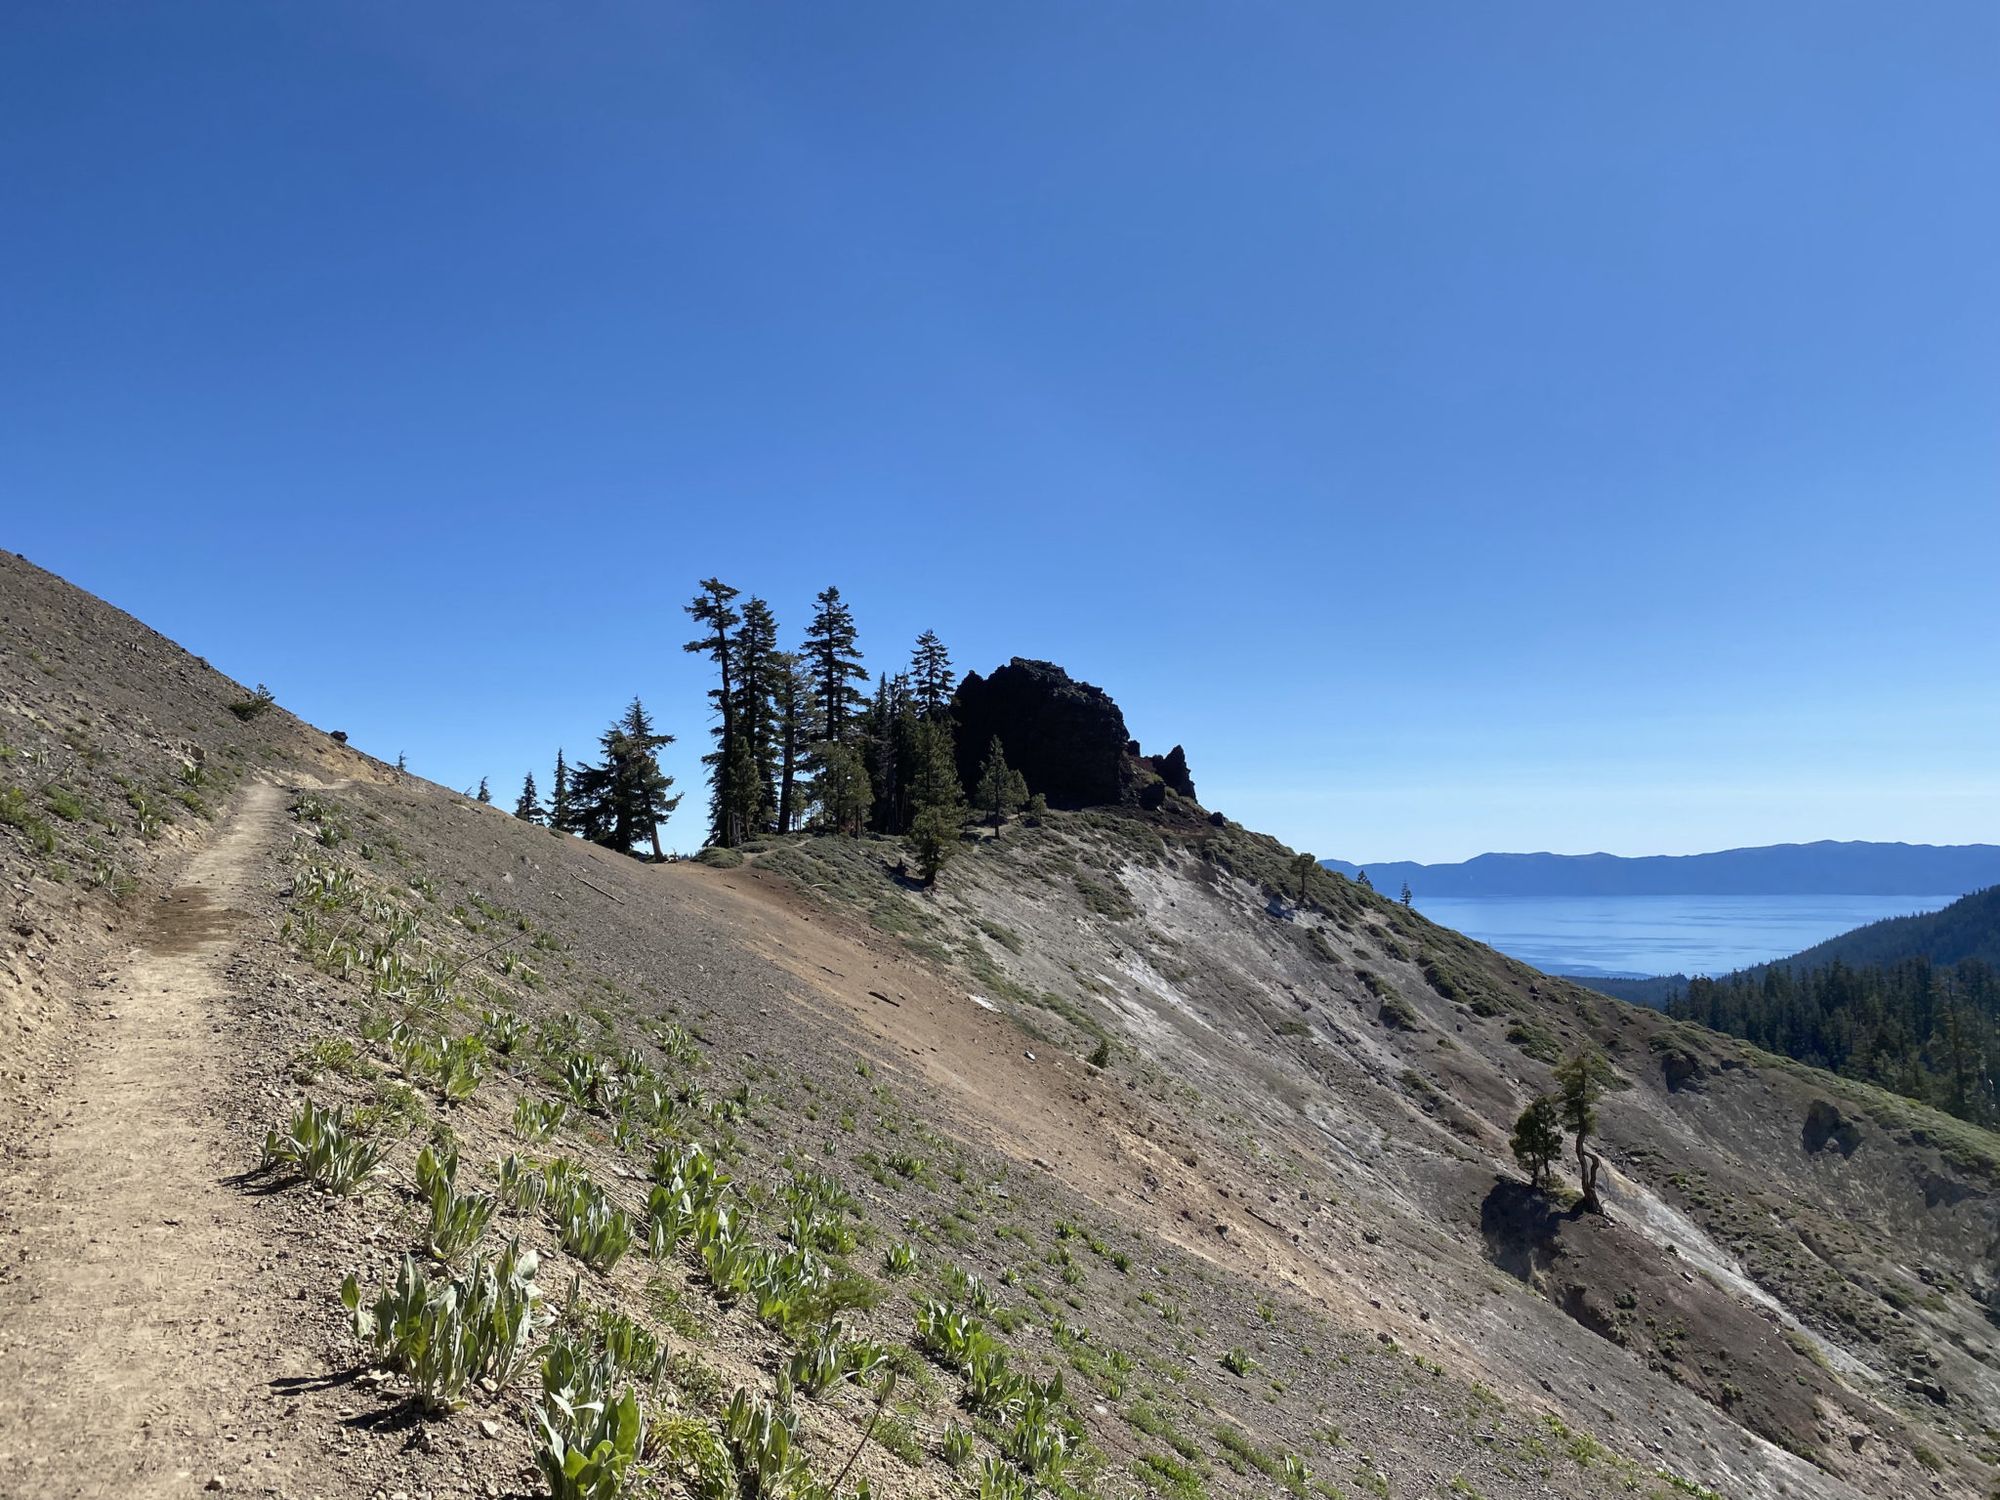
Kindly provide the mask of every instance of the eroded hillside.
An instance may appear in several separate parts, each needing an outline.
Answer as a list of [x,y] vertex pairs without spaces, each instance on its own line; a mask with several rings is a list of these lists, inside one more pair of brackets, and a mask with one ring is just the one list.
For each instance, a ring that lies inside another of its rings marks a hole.
[[[1303,907],[1279,896],[1287,851],[1170,797],[1156,812],[1059,813],[970,847],[931,894],[898,877],[892,844],[824,837],[773,842],[738,868],[639,865],[391,772],[274,710],[238,716],[245,694],[123,616],[12,559],[1,559],[0,776],[44,822],[52,793],[83,797],[122,880],[79,881],[83,833],[0,827],[15,917],[4,1003],[37,1019],[6,1082],[21,1125],[0,1194],[10,1241],[0,1331],[22,1375],[0,1407],[0,1488],[12,1493],[540,1494],[538,1410],[588,1451],[591,1395],[634,1391],[637,1428],[605,1426],[658,1487],[718,1500],[880,1494],[1299,1495],[1983,1495],[1990,1485],[1996,1170],[1991,1136],[1541,977],[1329,876]],[[1586,1218],[1525,1190],[1505,1132],[1568,1045],[1605,1047],[1627,1085],[1604,1104],[1609,1216]],[[484,1300],[483,1332],[417,1349],[415,1330],[440,1326],[417,1278]],[[150,830],[127,793],[192,789],[191,764],[207,791]],[[347,1279],[384,1335],[366,1340],[340,1295]]]

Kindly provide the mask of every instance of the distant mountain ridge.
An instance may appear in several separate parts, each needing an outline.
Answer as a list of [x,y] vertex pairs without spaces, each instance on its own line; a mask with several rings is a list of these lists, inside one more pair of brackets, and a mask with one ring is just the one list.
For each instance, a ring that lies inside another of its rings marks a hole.
[[1429,865],[1405,861],[1360,865],[1333,859],[1320,861],[1325,868],[1352,878],[1365,868],[1375,889],[1396,894],[1406,883],[1417,896],[1960,895],[2000,883],[2000,846],[1984,844],[1946,846],[1855,841],[1820,841],[1811,843],[1752,847],[1693,855],[1628,857],[1605,854],[1489,853],[1461,862]]

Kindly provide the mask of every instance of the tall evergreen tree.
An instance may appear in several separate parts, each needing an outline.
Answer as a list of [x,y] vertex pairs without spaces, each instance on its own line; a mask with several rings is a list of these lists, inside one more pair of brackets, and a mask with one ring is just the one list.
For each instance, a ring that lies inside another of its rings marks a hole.
[[967,811],[962,787],[958,778],[952,732],[948,719],[920,719],[913,739],[910,772],[912,812],[908,838],[926,885],[933,885],[946,862],[956,852]]
[[867,679],[858,648],[858,634],[851,610],[843,601],[837,587],[829,587],[816,596],[817,607],[805,637],[803,652],[811,666],[815,687],[815,740],[841,743],[864,699],[853,683]]
[[734,653],[731,631],[741,619],[732,602],[740,592],[715,578],[702,581],[700,591],[684,610],[703,630],[697,638],[684,644],[686,652],[708,655],[717,667],[720,683],[706,694],[717,711],[716,748],[702,758],[711,776],[710,843],[728,848],[741,840],[743,799],[734,780],[738,765],[735,717],[738,699],[732,673]]
[[777,653],[773,665],[773,700],[777,737],[777,782],[776,826],[780,835],[792,832],[800,804],[799,790],[809,736],[807,722],[811,713],[812,679],[807,663],[797,653]]
[[563,751],[559,748],[554,767],[548,815],[549,826],[563,832],[574,832],[570,787],[570,778]]
[[533,775],[531,771],[526,774],[522,790],[513,813],[519,819],[538,824],[543,823],[546,813],[539,800]]
[[907,772],[917,719],[907,676],[879,677],[876,693],[863,717],[863,738],[875,797],[872,825],[877,832],[893,834],[903,832],[909,822],[909,793]]
[[910,677],[912,691],[918,711],[925,717],[936,717],[947,711],[954,689],[952,665],[947,648],[934,631],[927,629],[919,636],[912,654]]
[[738,797],[747,833],[762,833],[775,825],[779,735],[775,705],[779,690],[778,631],[774,615],[766,601],[753,597],[744,604],[736,642],[737,703],[732,719],[745,748],[743,773],[738,780]]

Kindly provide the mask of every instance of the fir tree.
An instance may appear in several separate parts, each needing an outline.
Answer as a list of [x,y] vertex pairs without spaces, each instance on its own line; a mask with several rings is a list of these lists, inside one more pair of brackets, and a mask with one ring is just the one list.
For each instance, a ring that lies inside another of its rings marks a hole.
[[407,774],[407,766],[405,753],[399,751],[396,766],[397,772]]
[[775,705],[779,692],[780,658],[775,617],[766,601],[753,597],[745,603],[736,640],[737,702],[732,720],[745,749],[743,774],[737,778],[739,804],[747,833],[763,833],[775,825],[779,746],[779,732]]
[[1522,1167],[1529,1172],[1531,1185],[1538,1189],[1545,1185],[1551,1164],[1560,1156],[1563,1146],[1560,1105],[1554,1096],[1545,1094],[1535,1098],[1518,1117],[1511,1139],[1513,1154]]
[[807,663],[797,653],[778,653],[772,661],[773,705],[776,726],[778,778],[776,810],[777,832],[788,835],[793,829],[799,805],[799,787],[808,739],[807,719],[811,711],[812,679]]
[[487,778],[483,776],[479,782],[475,799],[482,804],[490,804],[492,800]]
[[858,648],[858,635],[851,609],[843,602],[837,587],[829,587],[816,596],[817,607],[804,640],[804,653],[810,665],[814,681],[815,704],[814,739],[842,743],[848,727],[864,700],[853,684],[867,679]]
[[947,648],[934,631],[927,629],[920,635],[913,650],[910,675],[911,689],[918,710],[924,717],[935,717],[945,713],[953,695],[952,666]]
[[908,677],[901,675],[879,678],[876,695],[863,718],[863,739],[875,795],[872,826],[880,833],[898,834],[907,827],[910,813],[907,768],[910,761],[917,717]]
[[925,884],[933,886],[946,861],[956,852],[967,812],[963,792],[957,773],[952,733],[947,719],[919,720],[912,744],[910,784],[913,809],[908,838]]
[[1407,909],[1413,906],[1413,893],[1406,881],[1402,886],[1400,896],[1401,903]]
[[624,714],[600,738],[604,759],[600,765],[578,764],[570,770],[569,788],[573,820],[578,832],[591,841],[628,854],[642,841],[650,842],[655,861],[663,857],[657,827],[669,817],[680,799],[668,794],[673,781],[658,765],[657,750],[673,741],[673,736],[656,733],[639,699],[634,699]]
[[738,700],[732,673],[734,654],[731,632],[741,618],[732,604],[739,591],[713,577],[700,583],[700,591],[684,610],[703,630],[697,638],[684,644],[685,652],[708,655],[717,667],[720,683],[706,694],[717,711],[716,749],[702,757],[711,774],[710,843],[727,848],[739,841],[742,833],[743,799],[734,778],[741,764],[737,751],[735,716]]
[[572,832],[574,819],[571,801],[569,772],[561,749],[559,748],[553,773],[551,795],[548,812],[548,823],[550,827],[563,832]]
[[539,800],[534,777],[531,771],[526,774],[522,790],[513,813],[519,819],[538,824],[543,823],[546,813]]

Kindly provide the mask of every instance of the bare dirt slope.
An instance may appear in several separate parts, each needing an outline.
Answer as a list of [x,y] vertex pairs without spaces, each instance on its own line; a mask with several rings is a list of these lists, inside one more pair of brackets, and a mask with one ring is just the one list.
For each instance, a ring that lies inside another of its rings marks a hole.
[[[533,1337],[606,1362],[644,1411],[643,1482],[704,1500],[848,1500],[860,1478],[878,1495],[1014,1497],[1029,1478],[1066,1500],[1213,1497],[1984,1496],[1993,1484],[1998,1142],[1930,1114],[1546,979],[1344,883],[1281,898],[1287,850],[1174,803],[1158,814],[1066,814],[971,845],[932,894],[897,879],[891,847],[830,837],[774,843],[741,869],[643,866],[382,768],[275,709],[236,713],[246,693],[100,602],[0,556],[0,880],[14,908],[0,961],[0,1104],[14,1123],[0,1187],[0,1348],[23,1375],[0,1390],[0,1491],[61,1494],[169,1493],[219,1480],[231,1491],[296,1497],[546,1493],[532,1459],[537,1368],[452,1385],[359,1338],[336,1293],[351,1272],[365,1305],[408,1264],[441,1283],[511,1241],[540,1256]],[[1526,1191],[1507,1154],[1506,1127],[1564,1048],[1603,1046],[1623,1083],[1604,1107],[1609,1220]],[[260,1141],[308,1099],[335,1109],[384,1162],[346,1194],[260,1164]],[[493,1196],[475,1251],[438,1252],[413,1168],[422,1149],[459,1154],[458,1193]],[[732,1397],[769,1403],[792,1382],[789,1462],[766,1472],[729,1426]],[[679,1224],[654,1186],[698,1156],[735,1230]],[[922,1330],[933,1299],[982,1327],[989,1351],[974,1363]],[[826,1349],[878,1351],[870,1370],[802,1384]],[[584,1236],[583,1202],[628,1243]]]

